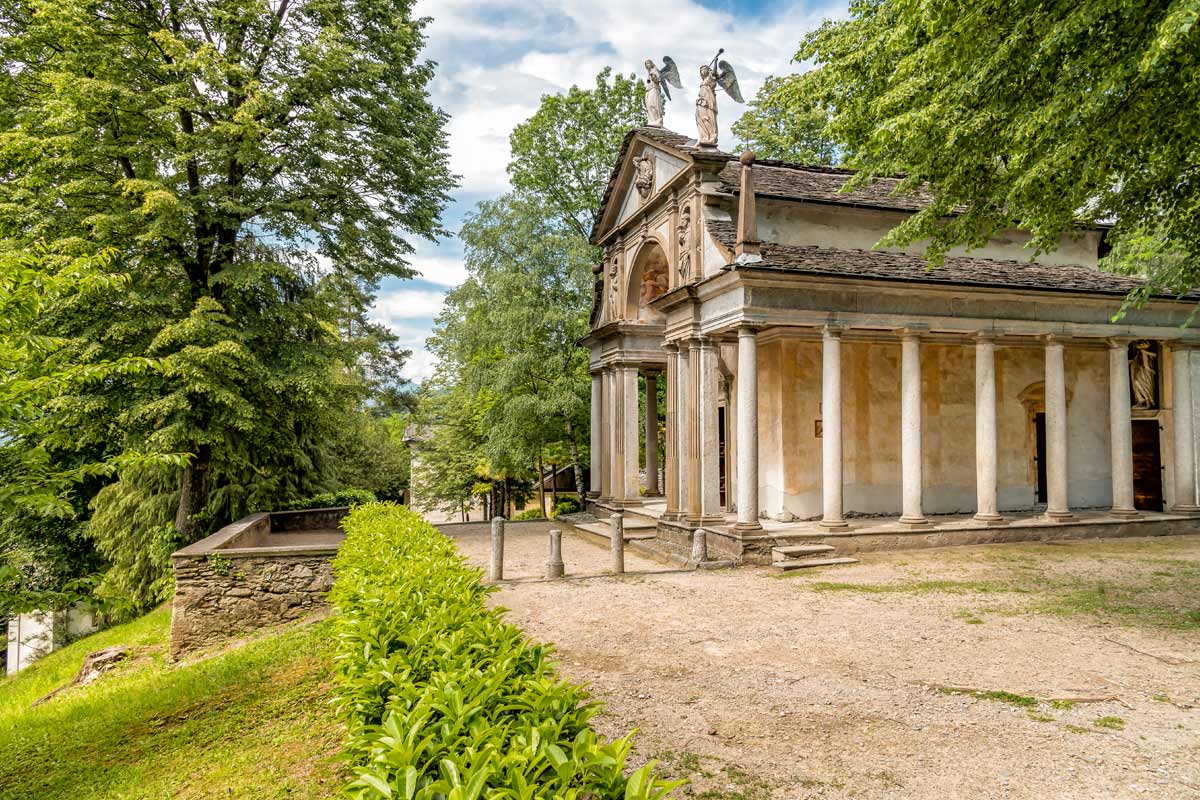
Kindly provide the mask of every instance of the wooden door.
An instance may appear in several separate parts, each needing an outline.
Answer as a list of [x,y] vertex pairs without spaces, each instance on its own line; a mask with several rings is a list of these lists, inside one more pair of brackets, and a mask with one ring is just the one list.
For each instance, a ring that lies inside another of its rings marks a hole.
[[1048,498],[1047,487],[1046,452],[1046,422],[1044,413],[1040,412],[1034,415],[1034,421],[1036,433],[1036,445],[1035,454],[1037,489],[1037,503],[1046,503]]
[[1158,421],[1154,419],[1134,419],[1132,423],[1133,455],[1133,475],[1135,498],[1135,508],[1139,510],[1163,511],[1162,470],[1160,443],[1160,430]]

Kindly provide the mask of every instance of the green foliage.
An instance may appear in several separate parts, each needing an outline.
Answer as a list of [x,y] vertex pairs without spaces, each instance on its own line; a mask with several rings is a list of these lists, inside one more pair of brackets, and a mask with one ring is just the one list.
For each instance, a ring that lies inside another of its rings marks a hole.
[[335,492],[319,494],[287,505],[285,510],[294,510],[332,508],[361,505],[377,502],[378,499],[373,492],[363,489],[346,488]]
[[347,536],[334,564],[336,580],[331,597],[338,610],[336,707],[349,728],[347,751],[355,775],[346,792],[352,797],[474,800],[478,798],[661,798],[676,786],[655,776],[652,762],[625,777],[623,770],[630,748],[629,737],[604,744],[588,724],[598,710],[581,688],[557,678],[548,647],[526,640],[519,629],[503,620],[503,611],[484,604],[489,590],[481,584],[479,570],[467,566],[451,542],[414,512],[387,503],[357,508],[345,521]]
[[554,508],[554,516],[577,513],[582,510],[582,506],[579,500],[574,497],[564,497],[559,499]]
[[516,127],[510,135],[511,160],[507,169],[516,190],[535,194],[556,217],[583,239],[587,238],[621,143],[628,130],[645,124],[644,88],[635,75],[612,74],[610,67],[597,74],[595,88],[588,90],[573,86],[564,94],[543,96],[538,110],[530,119]]
[[[383,393],[405,356],[389,332],[366,317],[380,278],[410,276],[411,238],[441,234],[438,218],[452,186],[445,149],[444,116],[430,105],[426,91],[434,66],[420,60],[424,21],[412,17],[410,0],[262,3],[257,0],[99,5],[89,0],[5,0],[0,18],[0,259],[45,240],[56,259],[48,271],[62,270],[69,260],[99,254],[112,259],[96,273],[119,288],[45,316],[30,347],[63,341],[62,358],[108,380],[49,384],[32,430],[20,444],[22,463],[5,471],[51,475],[92,463],[126,468],[133,453],[192,454],[163,477],[121,475],[121,488],[97,496],[91,505],[104,522],[88,526],[115,565],[109,583],[140,603],[160,594],[155,557],[116,552],[123,547],[148,545],[172,524],[189,541],[246,512],[338,487],[344,467],[336,446],[372,393]],[[121,521],[141,497],[138,530]],[[59,497],[52,489],[36,501],[44,506]]]
[[746,112],[732,125],[732,132],[740,140],[741,149],[752,150],[758,158],[773,159],[806,164],[831,165],[841,160],[843,149],[829,131],[831,112],[814,94],[813,73],[808,72],[780,77],[769,76],[754,99],[749,102]]
[[906,220],[883,241],[890,245],[929,239],[929,255],[939,258],[955,245],[978,247],[997,231],[1019,224],[1033,233],[1033,247],[1052,250],[1076,222],[1114,222],[1118,241],[1135,231],[1151,231],[1167,244],[1166,251],[1190,258],[1176,284],[1195,285],[1200,274],[1200,31],[1196,3],[1190,0],[1139,3],[1083,2],[917,2],[913,0],[878,0],[852,4],[850,20],[827,23],[806,38],[796,58],[818,60],[816,99],[836,109],[830,131],[848,145],[863,173],[852,185],[880,174],[906,172],[905,189],[927,181],[934,200],[928,209]]
[[512,521],[523,521],[544,519],[545,515],[537,508],[532,508],[518,513],[512,517]]
[[95,593],[106,605],[110,618],[121,621],[128,620],[169,597],[173,588],[169,556],[183,544],[178,532],[169,522],[176,501],[178,480],[169,470],[162,467],[123,470],[119,480],[102,488],[92,502],[93,513],[86,526],[87,535],[110,566]]

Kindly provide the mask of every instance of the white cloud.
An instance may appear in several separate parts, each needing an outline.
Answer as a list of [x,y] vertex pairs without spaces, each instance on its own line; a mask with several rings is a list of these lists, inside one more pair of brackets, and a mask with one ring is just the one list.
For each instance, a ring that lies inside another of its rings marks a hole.
[[412,355],[405,363],[401,370],[401,376],[412,381],[419,383],[432,377],[436,368],[437,361],[433,354],[423,349],[413,349]]
[[400,327],[402,320],[432,320],[441,310],[446,292],[409,289],[400,289],[391,291],[382,291],[376,300],[371,316],[373,320],[394,327]]
[[408,258],[410,264],[425,281],[450,288],[454,287],[462,283],[468,275],[463,258],[459,255],[445,255],[435,254],[424,255],[419,253]]

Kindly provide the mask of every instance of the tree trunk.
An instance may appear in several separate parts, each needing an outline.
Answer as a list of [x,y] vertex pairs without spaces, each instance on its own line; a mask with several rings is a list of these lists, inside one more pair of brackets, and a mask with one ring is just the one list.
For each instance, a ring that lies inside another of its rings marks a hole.
[[572,423],[567,419],[566,426],[566,430],[570,447],[570,452],[576,487],[581,507],[587,492],[587,487],[584,485],[582,468],[580,462],[579,449]]
[[550,487],[551,491],[551,510],[556,508],[558,504],[557,479],[558,465],[554,463],[550,463],[551,481]]
[[175,527],[182,536],[185,543],[190,543],[198,540],[203,532],[195,517],[207,504],[207,479],[211,454],[210,448],[205,444],[196,448],[195,456],[181,474],[180,495],[175,518]]
[[545,474],[544,465],[542,457],[539,452],[535,466],[539,478],[538,483],[538,493],[541,516],[548,517],[545,500]]

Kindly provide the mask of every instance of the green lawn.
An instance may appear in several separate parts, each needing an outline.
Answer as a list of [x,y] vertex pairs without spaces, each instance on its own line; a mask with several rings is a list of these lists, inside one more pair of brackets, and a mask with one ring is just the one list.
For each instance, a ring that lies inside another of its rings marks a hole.
[[[164,662],[170,613],[165,607],[131,623],[90,636],[43,659],[13,678],[0,680],[0,800],[179,798],[323,798],[336,796],[343,780],[339,753],[343,733],[328,711],[328,694],[331,665],[330,622],[302,624],[260,638],[207,659],[173,665]],[[34,701],[73,679],[85,654],[116,643],[132,646],[132,658],[88,686],[71,688],[33,709]]]

